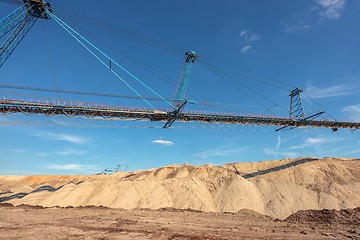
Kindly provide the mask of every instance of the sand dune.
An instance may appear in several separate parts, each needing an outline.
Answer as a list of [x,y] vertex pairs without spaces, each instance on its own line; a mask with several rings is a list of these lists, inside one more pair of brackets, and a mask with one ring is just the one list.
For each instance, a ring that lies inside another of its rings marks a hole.
[[317,209],[340,209],[360,207],[360,159],[328,158],[319,159],[311,157],[309,158],[287,159],[272,161],[226,164],[222,166],[205,165],[196,167],[184,164],[179,166],[172,165],[155,169],[126,173],[122,172],[110,175],[72,176],[40,176],[18,177],[0,177],[0,202],[8,202],[15,205],[26,204],[46,206],[83,206],[87,205],[104,206],[127,209],[146,208],[153,209],[168,208],[191,209],[209,212],[237,212],[243,209],[249,209],[276,218],[283,219],[300,210]]

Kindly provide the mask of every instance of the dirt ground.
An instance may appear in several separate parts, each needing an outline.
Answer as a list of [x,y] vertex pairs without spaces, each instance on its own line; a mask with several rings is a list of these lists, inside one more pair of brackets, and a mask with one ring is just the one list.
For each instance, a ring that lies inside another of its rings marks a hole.
[[360,239],[359,209],[344,213],[337,211],[331,212],[313,211],[309,214],[304,211],[286,220],[273,219],[249,210],[243,210],[238,213],[206,213],[197,211],[168,209],[156,210],[126,210],[97,207],[61,208],[45,208],[25,205],[14,207],[9,204],[0,204],[0,239],[136,239],[192,239],[196,240],[215,239]]

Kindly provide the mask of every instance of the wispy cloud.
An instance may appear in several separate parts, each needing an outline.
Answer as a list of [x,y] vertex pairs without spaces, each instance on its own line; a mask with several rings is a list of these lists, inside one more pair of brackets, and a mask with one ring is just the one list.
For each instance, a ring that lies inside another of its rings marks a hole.
[[287,33],[300,32],[304,32],[308,30],[311,26],[309,22],[307,20],[301,19],[302,20],[298,20],[296,23],[292,24],[284,24],[285,32]]
[[263,152],[268,155],[273,155],[277,158],[278,156],[294,158],[298,156],[298,153],[296,152],[287,152],[279,151],[279,150],[281,146],[282,140],[280,136],[277,136],[277,138],[276,147],[274,149],[270,148],[265,148],[264,147]]
[[317,4],[321,7],[320,8],[319,14],[322,19],[336,19],[340,17],[346,3],[346,0],[316,0]]
[[281,145],[281,137],[279,136],[277,136],[277,142],[276,146],[275,151],[278,151]]
[[214,157],[223,157],[238,156],[244,153],[249,147],[241,147],[243,148],[227,149],[213,149],[201,152],[195,155],[195,157],[203,159],[206,159]]
[[241,48],[241,52],[245,53],[249,51],[250,51],[250,50],[252,47],[252,45],[247,45]]
[[341,141],[343,139],[339,138],[323,137],[318,137],[314,138],[310,137],[305,138],[305,139],[303,144],[298,146],[293,146],[289,148],[292,149],[301,149],[307,147],[317,147],[321,145],[327,144],[333,142]]
[[90,142],[90,139],[86,137],[77,135],[67,134],[62,134],[47,132],[42,132],[40,133],[36,133],[35,136],[37,136],[41,138],[46,140],[59,141],[64,141],[77,144],[85,144]]
[[26,153],[27,151],[28,150],[17,148],[10,149],[10,148],[8,149],[2,148],[1,147],[0,152],[15,153]]
[[242,41],[243,45],[241,49],[241,52],[244,53],[248,52],[254,48],[254,43],[260,39],[260,35],[256,33],[250,32],[248,30],[244,29],[239,33],[239,37]]
[[314,0],[308,7],[308,8],[297,13],[292,15],[293,19],[287,22],[282,24],[285,32],[288,33],[305,32],[311,28],[315,25],[319,25],[326,20],[334,20],[340,18],[346,3],[346,0]]
[[353,105],[347,106],[342,109],[342,111],[348,113],[350,119],[356,121],[360,121],[360,104],[356,104],[358,105]]
[[333,86],[320,88],[315,86],[309,85],[306,88],[304,92],[306,93],[313,98],[327,98],[332,97],[345,96],[353,94],[357,92],[358,88],[354,87],[353,85],[351,86],[347,84],[341,84]]
[[42,157],[40,158],[44,157],[47,157],[51,155],[50,153],[40,152],[35,154],[36,156],[37,157]]
[[299,153],[295,152],[288,151],[288,152],[279,151],[275,151],[274,149],[269,148],[265,148],[264,147],[263,152],[268,155],[272,155],[276,157],[277,159],[278,157],[279,156],[284,157],[295,158],[299,156]]
[[166,146],[170,146],[174,144],[174,142],[165,140],[153,140],[152,143],[154,143]]
[[354,150],[342,153],[340,156],[345,156],[353,154],[359,154],[360,153],[360,149],[355,149],[357,150]]
[[63,150],[58,152],[58,154],[63,155],[82,155],[86,153],[87,152],[83,150],[69,149],[65,149]]
[[92,171],[97,169],[97,166],[95,165],[90,165],[72,164],[48,164],[47,167],[48,169],[57,170],[58,170],[77,171],[82,172]]

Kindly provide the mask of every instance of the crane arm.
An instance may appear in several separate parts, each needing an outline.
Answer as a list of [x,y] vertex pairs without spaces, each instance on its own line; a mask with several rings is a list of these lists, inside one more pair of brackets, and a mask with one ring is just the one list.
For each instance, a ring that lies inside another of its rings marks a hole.
[[18,8],[0,21],[0,38],[1,38],[11,31],[13,29],[26,17],[27,13],[27,8],[25,4],[24,4]]
[[6,35],[10,35],[0,47],[0,67],[2,66],[12,53],[29,31],[38,19],[39,18],[49,19],[46,10],[52,11],[51,8],[51,4],[45,3],[41,0],[23,0],[24,4],[18,8],[6,17],[0,21],[0,39]]
[[0,48],[0,67],[2,66],[15,49],[29,31],[35,23],[37,19],[37,18],[34,17],[30,15],[27,15],[19,24],[18,22],[18,26],[5,42],[4,42]]
[[191,70],[193,64],[197,58],[198,57],[197,53],[192,51],[189,51],[185,53],[185,58],[184,62],[183,69],[176,91],[174,99],[174,102],[175,106],[179,107],[185,100],[185,95]]

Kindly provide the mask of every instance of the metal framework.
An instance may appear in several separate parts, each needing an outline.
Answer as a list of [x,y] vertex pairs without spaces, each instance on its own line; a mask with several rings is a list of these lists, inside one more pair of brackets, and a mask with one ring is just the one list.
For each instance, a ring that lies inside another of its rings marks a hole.
[[[312,120],[326,112],[323,111],[319,112],[307,117],[305,117],[305,113],[302,101],[302,99],[301,95],[302,89],[298,88],[294,88],[289,95],[290,97],[290,111],[289,118],[294,120],[301,121],[305,121]],[[292,129],[297,127],[298,126],[293,126],[289,125],[291,126],[284,126],[277,129],[275,130],[278,131],[286,129]],[[334,132],[338,130],[336,127],[332,128]]]
[[182,73],[179,81],[178,84],[173,102],[176,107],[173,111],[169,113],[173,116],[167,122],[164,126],[164,128],[168,128],[172,126],[172,125],[176,120],[188,101],[186,100],[185,99],[185,95],[191,70],[192,66],[192,65],[195,61],[197,59],[198,55],[196,52],[192,51],[187,51],[185,54],[185,58]]
[[292,90],[289,96],[290,96],[290,113],[289,117],[293,119],[301,119],[305,118],[304,108],[303,105],[301,95],[302,90],[298,88],[294,88],[296,89]]
[[179,81],[178,84],[173,102],[174,102],[174,105],[178,107],[182,105],[185,100],[185,95],[191,70],[192,66],[192,65],[196,60],[198,56],[199,55],[195,52],[193,51],[189,51],[185,53],[185,58],[182,73]]
[[139,109],[117,108],[87,107],[81,106],[59,105],[44,103],[27,102],[12,100],[0,100],[0,113],[5,114],[15,113],[32,114],[42,114],[47,116],[62,115],[73,117],[101,118],[106,119],[129,120],[148,120],[153,121],[168,122],[174,119],[181,122],[194,122],[209,123],[232,124],[255,125],[264,125],[284,127],[319,127],[335,129],[339,128],[356,129],[360,129],[360,123],[348,122],[340,122],[323,120],[303,119],[280,118],[265,116],[246,116],[236,115],[214,114],[197,113],[187,112],[179,113],[174,116],[174,113],[160,110],[147,110]]
[[0,22],[0,38],[9,35],[5,42],[1,45],[0,50],[0,67],[2,66],[29,31],[36,22],[38,18],[49,19],[46,10],[52,11],[49,3],[45,4],[42,0],[23,0],[24,4],[9,15]]
[[[183,112],[184,107],[188,101],[185,99],[185,95],[192,66],[198,57],[198,53],[191,51],[185,52],[185,58],[182,73],[176,91],[175,96],[172,100],[175,106],[172,111],[134,109],[124,108],[108,108],[91,106],[87,107],[68,104],[56,104],[36,102],[28,102],[13,100],[0,100],[0,114],[22,113],[27,115],[38,114],[42,114],[47,116],[60,115],[65,115],[71,117],[78,117],[97,118],[125,120],[145,120],[165,122],[164,128],[171,127],[175,121],[187,122],[192,121],[204,123],[237,124],[278,126],[277,131],[285,128],[308,127],[321,127],[330,128],[335,131],[340,128],[360,129],[360,123],[348,122],[342,122],[322,120],[315,120],[315,118],[325,112],[319,112],[306,118],[301,97],[302,90],[297,88],[290,92],[290,111],[289,118],[281,118],[265,116],[244,116],[238,115],[212,114]],[[4,43],[0,47],[0,67],[2,66],[15,49],[39,18],[49,19],[49,15],[56,19],[52,12],[52,8],[50,4],[46,3],[42,0],[23,0],[24,4],[0,21],[0,38],[8,36]],[[112,61],[110,58],[110,70]]]

